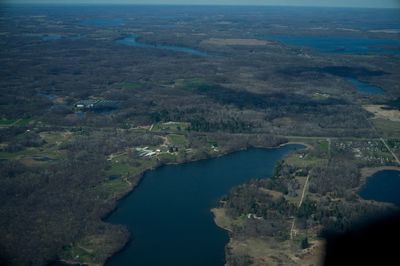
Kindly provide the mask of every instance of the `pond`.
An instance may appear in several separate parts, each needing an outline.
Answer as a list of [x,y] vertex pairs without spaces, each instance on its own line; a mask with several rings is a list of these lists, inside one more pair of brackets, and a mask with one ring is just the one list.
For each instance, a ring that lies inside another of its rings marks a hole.
[[368,83],[360,81],[360,80],[353,78],[346,78],[357,90],[359,92],[365,94],[384,94],[384,90],[381,88],[377,86],[372,85]]
[[360,196],[365,199],[392,203],[400,206],[400,171],[390,170],[385,170],[376,173],[368,178],[367,182],[362,188],[359,193]]
[[123,224],[131,231],[133,238],[124,250],[112,257],[106,265],[111,266],[135,265],[139,266],[166,265],[177,266],[181,265],[202,266],[223,266],[225,257],[225,246],[228,242],[228,233],[220,228],[214,223],[212,214],[210,210],[218,205],[218,200],[235,186],[244,183],[252,178],[270,177],[273,173],[276,162],[292,151],[303,148],[305,146],[292,144],[278,148],[268,149],[251,149],[227,155],[222,157],[184,164],[164,166],[155,170],[147,172],[144,176],[143,181],[133,193],[119,203],[118,209],[111,215],[107,221],[115,224]]
[[116,40],[117,43],[120,44],[135,47],[141,48],[158,49],[167,50],[184,53],[191,54],[197,56],[199,56],[204,57],[208,55],[206,52],[204,52],[194,49],[186,47],[170,45],[150,44],[141,42],[137,40],[139,36],[133,35],[131,36]]

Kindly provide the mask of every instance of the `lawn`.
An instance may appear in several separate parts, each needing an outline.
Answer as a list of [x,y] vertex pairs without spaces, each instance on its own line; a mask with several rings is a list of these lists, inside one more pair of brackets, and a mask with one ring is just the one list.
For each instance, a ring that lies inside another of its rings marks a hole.
[[93,260],[95,256],[93,253],[88,250],[87,250],[76,245],[70,245],[64,248],[64,252],[67,258],[70,258],[77,262],[86,263],[92,261],[94,261]]
[[0,121],[0,127],[17,126],[25,126],[29,124],[29,123],[33,120],[29,118],[17,119],[13,119],[1,118]]
[[168,139],[172,145],[177,146],[183,147],[187,147],[189,144],[188,140],[187,139],[184,135],[170,134],[169,136],[168,134]]
[[294,153],[290,155],[284,161],[290,165],[292,165],[301,168],[309,167],[313,167],[327,163],[327,159],[323,159],[314,157],[311,157],[308,153],[306,157],[302,158],[300,158],[300,155],[295,153]]
[[196,89],[201,86],[207,84],[205,80],[202,78],[193,78],[191,79],[179,79],[175,81],[175,86],[178,87],[191,90]]
[[132,90],[139,89],[143,88],[145,84],[141,82],[123,82],[115,85],[116,88],[120,88],[126,90]]
[[1,118],[0,121],[0,126],[9,126],[13,124],[18,121],[17,119],[13,119]]

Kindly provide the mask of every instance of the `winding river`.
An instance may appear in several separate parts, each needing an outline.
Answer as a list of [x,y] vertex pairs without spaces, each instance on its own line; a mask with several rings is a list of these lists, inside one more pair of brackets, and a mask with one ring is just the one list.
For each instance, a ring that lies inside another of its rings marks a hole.
[[145,266],[159,265],[184,266],[224,266],[224,248],[228,241],[228,233],[215,225],[210,209],[218,205],[218,200],[232,188],[249,180],[256,177],[271,177],[276,162],[292,151],[305,147],[301,145],[291,144],[279,148],[267,149],[252,149],[238,152],[217,158],[177,165],[168,165],[146,173],[140,186],[131,194],[119,203],[118,209],[111,215],[107,221],[116,224],[123,224],[132,232],[133,238],[127,247],[108,261],[107,266],[122,266],[126,265]]

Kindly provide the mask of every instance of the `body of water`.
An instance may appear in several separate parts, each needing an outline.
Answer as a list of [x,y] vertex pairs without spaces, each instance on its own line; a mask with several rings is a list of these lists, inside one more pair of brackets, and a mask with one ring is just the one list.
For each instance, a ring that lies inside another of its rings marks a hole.
[[368,179],[366,183],[362,188],[359,193],[360,196],[365,199],[370,200],[393,203],[400,206],[400,171],[390,170],[381,171],[376,173],[370,177]]
[[276,36],[268,36],[266,39],[280,42],[287,45],[307,47],[316,50],[320,52],[329,53],[354,54],[389,54],[400,55],[400,39],[389,39],[367,38],[343,37],[312,36],[292,36],[278,35]]
[[120,44],[136,47],[143,48],[158,49],[169,50],[177,52],[192,54],[192,55],[205,57],[206,55],[207,57],[207,53],[194,49],[186,47],[176,46],[170,45],[166,45],[150,44],[144,43],[137,41],[138,36],[131,36],[121,39],[117,40],[116,42]]
[[384,90],[381,88],[377,86],[372,85],[368,83],[360,81],[360,80],[352,78],[347,78],[347,79],[360,93],[369,94],[384,94]]
[[121,252],[112,257],[106,266],[122,266],[126,265],[147,266],[169,265],[174,266],[223,266],[225,258],[225,246],[229,241],[228,233],[215,224],[210,209],[217,206],[219,198],[229,192],[232,187],[244,183],[252,178],[270,177],[278,160],[290,152],[304,147],[300,145],[287,145],[281,148],[267,149],[252,149],[235,153],[218,158],[183,164],[165,166],[146,173],[142,182],[132,194],[119,203],[119,207],[109,218],[107,222],[126,225],[132,233],[133,237],[129,245]]

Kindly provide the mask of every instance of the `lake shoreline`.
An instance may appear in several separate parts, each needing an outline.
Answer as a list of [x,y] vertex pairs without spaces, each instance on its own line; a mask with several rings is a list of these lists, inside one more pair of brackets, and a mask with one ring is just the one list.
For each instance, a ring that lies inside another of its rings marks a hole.
[[[164,166],[173,165],[177,165],[186,164],[194,162],[198,162],[206,160],[219,158],[225,156],[232,154],[237,153],[251,149],[276,149],[295,144],[304,146],[306,150],[309,149],[309,145],[305,143],[299,142],[286,142],[273,146],[251,145],[237,149],[226,151],[220,152],[216,154],[213,154],[209,157],[200,157],[188,160],[181,162],[161,163],[151,168],[146,170],[138,176],[139,176],[138,182],[133,187],[130,191],[119,198],[118,199],[115,204],[111,211],[106,214],[102,220],[102,221],[107,223],[105,220],[107,219],[114,213],[118,210],[118,206],[120,202],[135,192],[135,189],[138,188],[144,179],[144,175],[148,172],[158,169]],[[122,248],[118,248],[112,255],[108,257],[104,263],[99,265],[105,265],[116,255],[124,251],[134,239],[132,235],[130,234],[127,241],[123,244]],[[225,227],[221,229],[226,230]]]

